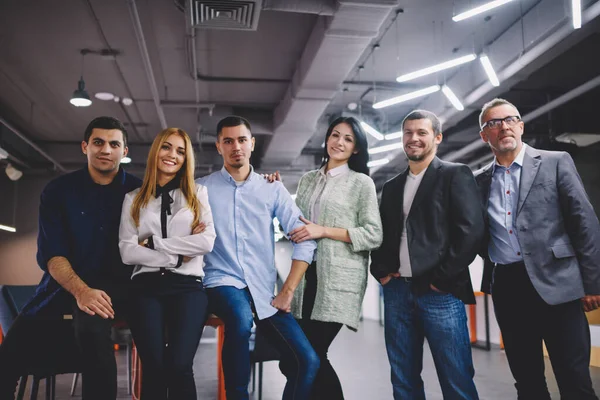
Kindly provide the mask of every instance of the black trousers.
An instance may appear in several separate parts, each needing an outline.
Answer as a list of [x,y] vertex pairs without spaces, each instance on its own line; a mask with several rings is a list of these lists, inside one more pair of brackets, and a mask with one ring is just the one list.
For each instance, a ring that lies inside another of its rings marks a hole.
[[141,397],[145,400],[196,400],[196,389],[193,372],[193,362],[207,317],[208,300],[200,278],[193,276],[186,276],[166,271],[164,272],[141,273],[133,278],[134,292],[131,303],[131,316],[129,320],[133,336],[142,364],[142,390]]
[[[64,319],[63,315],[48,315],[43,313],[33,316],[19,315],[12,324],[0,348],[0,399],[14,399],[18,379],[22,375],[40,371],[51,373],[82,372],[82,399],[87,400],[106,400],[115,399],[117,394],[117,371],[111,332],[113,320],[89,315],[79,310],[73,298],[72,319]],[[110,295],[117,318],[125,317],[127,291],[123,288],[103,289]],[[74,365],[79,367],[74,371]]]
[[311,400],[344,400],[342,387],[338,377],[333,367],[328,359],[328,351],[330,346],[342,327],[341,323],[318,321],[310,318],[314,305],[317,287],[317,278],[316,271],[317,265],[314,261],[309,267],[305,275],[306,279],[306,283],[303,300],[302,318],[299,322],[301,327],[320,360],[320,367],[314,382],[312,391],[310,396]]
[[492,289],[492,296],[497,320],[502,333],[506,354],[520,400],[550,400],[544,372],[543,341],[546,346],[558,385],[562,400],[576,400],[597,399],[592,386],[589,369],[591,343],[589,326],[581,304],[579,300],[557,305],[549,305],[543,301],[533,286],[523,263],[508,264],[495,267]]

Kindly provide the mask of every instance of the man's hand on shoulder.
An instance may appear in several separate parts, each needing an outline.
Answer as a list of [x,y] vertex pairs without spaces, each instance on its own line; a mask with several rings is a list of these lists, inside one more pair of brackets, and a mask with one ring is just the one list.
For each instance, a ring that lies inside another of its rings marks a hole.
[[581,299],[582,304],[585,312],[589,312],[594,310],[600,307],[600,295],[586,295],[585,297]]
[[111,299],[106,292],[88,287],[78,292],[76,296],[75,296],[79,309],[90,315],[98,315],[105,319],[114,319],[114,312]]

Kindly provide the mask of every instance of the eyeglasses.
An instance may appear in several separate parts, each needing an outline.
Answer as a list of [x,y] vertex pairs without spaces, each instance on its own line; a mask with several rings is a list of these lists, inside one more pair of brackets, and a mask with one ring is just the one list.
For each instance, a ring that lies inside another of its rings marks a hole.
[[509,126],[513,126],[517,124],[520,120],[520,116],[509,116],[504,118],[492,119],[484,123],[481,127],[482,130],[486,128],[486,127],[492,130],[494,130],[501,129],[503,122],[507,124]]

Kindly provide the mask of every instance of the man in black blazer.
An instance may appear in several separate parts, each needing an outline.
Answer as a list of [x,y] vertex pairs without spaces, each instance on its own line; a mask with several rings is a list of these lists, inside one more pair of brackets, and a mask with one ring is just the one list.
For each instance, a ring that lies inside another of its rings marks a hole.
[[502,333],[507,357],[515,381],[519,399],[550,400],[545,378],[542,340],[546,345],[562,398],[582,400],[596,399],[589,372],[590,352],[590,331],[584,312],[597,308],[600,302],[600,225],[569,153],[538,150],[521,142],[524,124],[516,107],[504,99],[494,99],[483,106],[480,116],[481,137],[490,147],[495,156],[494,161],[475,173],[485,210],[486,231],[481,253],[485,260],[482,290],[492,295],[496,317]]
[[385,330],[386,346],[392,372],[392,382],[395,399],[425,399],[425,393],[421,376],[424,338],[427,338],[435,363],[444,398],[477,400],[478,396],[473,380],[474,371],[464,302],[472,305],[475,301],[468,268],[476,255],[484,229],[483,215],[476,184],[470,169],[466,165],[444,162],[436,157],[437,146],[442,142],[441,123],[435,114],[424,110],[414,110],[403,119],[403,143],[409,166],[405,171],[386,183],[383,188],[380,210],[383,226],[383,245],[372,254],[371,274],[383,284],[385,311]]

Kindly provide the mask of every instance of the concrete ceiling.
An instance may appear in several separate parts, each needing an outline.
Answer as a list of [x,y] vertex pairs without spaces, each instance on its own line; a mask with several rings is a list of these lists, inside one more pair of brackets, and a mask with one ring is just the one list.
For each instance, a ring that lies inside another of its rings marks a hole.
[[[439,153],[468,164],[482,158],[487,150],[480,146],[467,147],[477,140],[477,115],[482,103],[500,94],[517,103],[524,115],[600,75],[600,64],[591,61],[600,44],[600,1],[583,0],[584,28],[573,31],[570,20],[570,0],[518,0],[469,20],[454,23],[450,17],[485,0],[255,0],[254,27],[246,30],[191,27],[184,0],[55,0],[51,2],[5,0],[0,2],[0,122],[0,146],[10,152],[12,162],[27,174],[52,173],[79,168],[84,162],[79,146],[86,124],[97,115],[114,115],[126,123],[130,132],[130,149],[133,161],[128,170],[143,175],[144,160],[153,137],[165,126],[179,126],[191,134],[198,153],[198,177],[219,168],[222,161],[214,149],[216,122],[232,112],[250,119],[258,145],[252,162],[260,171],[283,170],[285,184],[292,192],[301,174],[317,166],[322,152],[321,146],[328,121],[342,113],[356,114],[382,132],[396,131],[402,118],[411,108],[422,107],[436,112],[445,120],[445,140]],[[599,132],[589,115],[600,101],[600,91],[596,87],[528,123],[527,134],[547,139],[564,132]],[[487,52],[502,80],[499,88],[491,87],[478,61],[440,73],[399,84],[394,81],[398,75],[467,54]],[[372,110],[373,102],[431,85],[447,83],[464,102],[466,109],[458,113],[440,93],[380,110]],[[90,96],[102,91],[133,100],[133,104],[93,99],[92,107],[75,108],[68,102],[82,73]],[[392,162],[372,170],[378,185],[405,167],[402,151],[386,155]],[[352,112],[346,107],[352,101],[360,106]],[[371,138],[370,146],[382,145]]]

